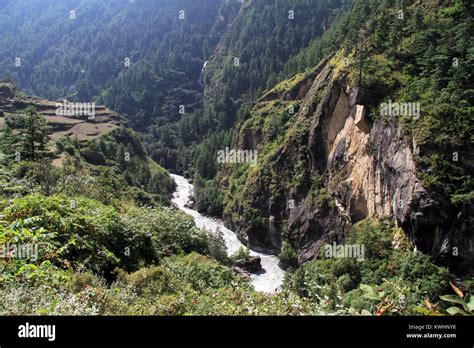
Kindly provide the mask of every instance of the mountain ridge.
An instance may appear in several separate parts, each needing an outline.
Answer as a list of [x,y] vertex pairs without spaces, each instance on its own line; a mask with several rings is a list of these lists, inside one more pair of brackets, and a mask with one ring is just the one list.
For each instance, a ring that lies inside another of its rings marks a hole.
[[[295,250],[299,264],[314,258],[319,258],[322,246],[333,241],[342,242],[346,239],[352,225],[363,219],[393,219],[407,234],[417,248],[458,274],[472,275],[472,240],[469,236],[473,221],[468,212],[473,207],[472,193],[468,187],[464,203],[447,198],[447,190],[426,181],[426,173],[432,171],[425,162],[432,152],[418,142],[416,133],[423,129],[427,111],[421,117],[414,115],[413,122],[406,117],[379,117],[376,113],[383,114],[379,107],[384,100],[383,89],[376,90],[376,83],[383,84],[386,77],[371,76],[370,65],[383,60],[366,47],[366,68],[362,71],[359,59],[352,50],[344,57],[344,50],[338,49],[315,70],[320,74],[314,78],[310,72],[283,82],[262,96],[254,107],[249,118],[238,125],[238,134],[234,143],[238,149],[259,149],[259,162],[257,167],[238,166],[234,169],[224,165],[219,176],[220,186],[224,193],[224,214],[229,225],[254,248],[273,253],[285,252],[285,247]],[[462,167],[469,187],[472,157],[466,149],[459,147],[464,159],[459,162],[451,160],[452,165]],[[301,99],[292,100],[294,79],[306,86]],[[374,1],[372,12],[389,11],[396,16],[393,6]],[[343,22],[353,16],[357,20],[357,13],[364,4],[359,1]],[[450,160],[450,146],[442,146],[439,150]],[[465,134],[463,144],[472,150],[472,143]],[[452,8],[458,11],[462,8],[461,2],[452,2]],[[423,30],[407,35],[423,37]],[[360,75],[371,85],[361,86]],[[395,90],[411,88],[394,84]],[[468,116],[463,127],[471,127]],[[294,209],[288,209],[289,201],[296,205]],[[396,100],[396,95],[386,89],[385,96],[392,94]],[[407,5],[406,16],[414,8]],[[436,136],[441,136],[445,130],[437,130]],[[449,183],[451,179],[446,177],[440,180]],[[441,7],[440,13],[449,13]]]

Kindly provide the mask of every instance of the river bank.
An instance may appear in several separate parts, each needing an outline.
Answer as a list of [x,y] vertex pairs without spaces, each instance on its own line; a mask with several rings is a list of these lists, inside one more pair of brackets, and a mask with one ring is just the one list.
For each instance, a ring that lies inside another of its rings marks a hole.
[[[235,233],[224,226],[223,222],[203,215],[196,211],[187,207],[186,204],[192,194],[193,186],[186,178],[178,175],[170,174],[176,184],[176,190],[173,195],[172,201],[178,209],[193,217],[197,227],[205,230],[211,233],[221,232],[227,248],[227,252],[229,256],[233,255],[242,247],[246,248],[240,241]],[[278,265],[279,261],[276,256],[257,252],[250,250],[250,255],[261,257],[262,272],[258,274],[251,274],[251,281],[256,291],[271,293],[279,289],[283,282],[284,272]]]

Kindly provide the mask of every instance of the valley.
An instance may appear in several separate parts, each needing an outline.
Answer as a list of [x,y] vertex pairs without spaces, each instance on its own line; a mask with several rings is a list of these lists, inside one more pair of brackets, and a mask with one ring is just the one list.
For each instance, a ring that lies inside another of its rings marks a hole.
[[[186,207],[186,205],[192,195],[192,185],[184,178],[180,176],[171,174],[176,184],[176,190],[173,194],[172,202],[181,210],[187,214],[193,217],[197,227],[205,230],[212,234],[216,234],[221,233],[225,242],[227,253],[230,256],[238,253],[240,248],[246,248],[238,239],[236,234],[225,227],[224,223],[218,220],[206,217],[191,209]],[[258,256],[261,261],[262,269],[259,273],[251,275],[253,288],[257,291],[272,293],[280,289],[283,282],[284,272],[279,266],[279,260],[276,256],[250,251],[250,256]]]
[[0,258],[0,296],[6,300],[0,311],[3,315],[297,315],[404,316],[472,315],[474,280],[473,80],[474,62],[474,7],[469,0],[354,0],[260,1],[208,0],[104,1],[74,0],[59,4],[53,0],[24,0],[0,5],[0,245],[24,244],[37,246],[38,257]]

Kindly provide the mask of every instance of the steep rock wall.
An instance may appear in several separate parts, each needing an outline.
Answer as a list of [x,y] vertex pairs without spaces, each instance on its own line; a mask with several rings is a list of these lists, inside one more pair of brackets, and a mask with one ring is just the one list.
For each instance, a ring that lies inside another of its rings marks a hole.
[[[327,64],[313,80],[311,87],[299,102],[301,106],[281,146],[263,159],[259,167],[250,171],[239,199],[232,202],[237,215],[226,215],[227,222],[239,233],[240,238],[258,250],[274,253],[280,252],[283,240],[288,240],[298,254],[299,263],[318,257],[322,245],[334,242],[343,243],[352,224],[365,218],[382,219],[393,219],[405,232],[420,251],[431,255],[440,263],[449,266],[456,265],[454,271],[461,273],[472,273],[473,237],[473,220],[467,211],[456,211],[442,193],[428,192],[422,185],[417,175],[417,168],[410,144],[396,118],[378,120],[370,124],[367,118],[367,103],[364,91],[351,85],[344,74],[335,73],[333,67]],[[262,144],[264,137],[252,141],[247,130],[238,140],[238,144]]]

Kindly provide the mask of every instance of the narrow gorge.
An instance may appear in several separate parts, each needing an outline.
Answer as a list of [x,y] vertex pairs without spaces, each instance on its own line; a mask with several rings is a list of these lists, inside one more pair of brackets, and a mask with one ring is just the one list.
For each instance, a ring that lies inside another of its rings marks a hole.
[[[214,234],[220,233],[224,239],[229,257],[235,255],[242,248],[247,249],[238,239],[236,234],[227,228],[222,222],[217,219],[204,216],[187,206],[192,196],[193,185],[182,176],[172,174],[176,187],[176,191],[174,192],[172,201],[178,209],[193,217],[197,227],[203,229],[209,233]],[[251,282],[256,291],[272,293],[281,289],[281,286],[283,282],[284,272],[279,265],[279,259],[275,256],[257,252],[251,250],[250,255],[259,257],[261,262],[262,270],[255,274],[251,274]]]
[[[465,211],[456,210],[442,194],[424,187],[413,157],[422,155],[425,150],[409,139],[395,117],[372,120],[368,111],[379,102],[374,92],[349,82],[348,72],[340,68],[341,63],[337,56],[325,62],[298,81],[291,81],[285,91],[278,87],[263,96],[253,109],[254,117],[241,124],[236,142],[239,149],[257,148],[264,156],[257,169],[251,167],[237,178],[231,167],[224,168],[221,181],[231,197],[228,201],[226,221],[250,247],[266,252],[279,253],[285,240],[297,251],[298,264],[319,257],[324,244],[343,243],[353,225],[364,219],[393,220],[402,234],[406,234],[413,243],[414,247],[462,275],[472,271],[473,259],[473,218]],[[288,113],[296,107],[298,111],[290,115],[284,140],[269,150],[272,141],[257,120],[269,106]],[[242,187],[234,193],[235,182],[240,182]]]

